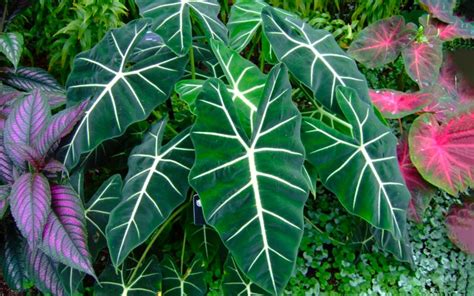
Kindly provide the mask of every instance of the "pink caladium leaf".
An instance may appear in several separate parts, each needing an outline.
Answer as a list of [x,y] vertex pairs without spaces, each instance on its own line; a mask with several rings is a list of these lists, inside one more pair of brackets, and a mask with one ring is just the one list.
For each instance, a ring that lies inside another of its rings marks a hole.
[[453,195],[466,190],[474,185],[474,180],[473,176],[474,170],[474,113],[470,113],[452,119],[443,125],[440,125],[433,114],[426,114],[422,115],[415,120],[410,130],[409,135],[410,157],[416,167],[425,180]]
[[453,11],[456,4],[456,0],[420,0],[420,2],[428,12],[436,18],[444,22],[449,23],[453,22],[454,18]]
[[353,41],[348,50],[348,53],[359,62],[371,68],[380,67],[395,60],[400,53],[402,48],[414,38],[416,33],[416,28],[412,28],[412,24],[406,27],[404,18],[401,16],[395,16],[378,21],[370,25],[360,32],[357,39]]
[[27,240],[31,247],[35,249],[41,240],[43,229],[46,224],[47,218],[51,210],[51,199],[50,188],[47,179],[41,174],[26,173],[17,179],[13,185],[9,200],[11,207],[11,213],[16,222],[17,226],[21,233]]
[[423,214],[429,203],[436,192],[435,188],[424,180],[412,162],[409,155],[408,139],[405,136],[398,145],[397,148],[397,156],[400,168],[400,170],[411,195],[408,211],[408,218],[417,222],[421,222]]
[[30,245],[25,248],[25,263],[28,275],[34,282],[37,288],[44,293],[50,293],[55,296],[62,296],[67,295],[64,288],[57,270],[57,264],[50,258],[39,249],[37,248],[32,248]]
[[36,139],[43,131],[50,116],[50,109],[47,101],[39,90],[34,90],[31,94],[16,102],[16,103],[5,124],[4,137],[4,145],[7,153],[14,162],[20,167],[24,168],[25,159],[15,152],[17,144],[32,145]]
[[442,41],[451,41],[458,38],[467,39],[474,39],[474,24],[472,23],[462,21],[460,18],[456,17],[455,21],[451,24],[447,24],[440,22],[433,22],[437,29],[438,29],[439,37]]
[[70,186],[58,185],[51,185],[51,202],[52,210],[49,215],[42,236],[42,241],[41,248],[43,252],[52,258],[64,264],[89,274],[95,276],[91,261],[91,257],[88,250],[86,233],[85,228],[85,212],[80,198],[74,190]]
[[418,112],[432,101],[432,97],[429,93],[423,92],[411,93],[407,93],[386,89],[381,90],[369,90],[369,94],[372,102],[379,110],[385,118],[394,119],[400,118]]
[[438,82],[451,95],[455,97],[459,100],[461,104],[472,103],[474,100],[474,85],[467,78],[465,74],[460,71],[459,67],[455,62],[453,54],[447,54],[444,58]]
[[38,138],[36,143],[36,147],[40,154],[44,155],[60,140],[65,136],[70,133],[76,124],[81,118],[88,103],[87,100],[73,107],[65,109],[51,117],[49,121],[47,126]]
[[442,62],[442,43],[436,36],[425,42],[412,42],[407,47],[402,50],[402,54],[404,61],[406,70],[409,76],[415,81],[416,81],[420,88],[424,88],[436,83]]
[[446,218],[446,222],[448,230],[448,235],[452,242],[462,250],[469,254],[474,255],[474,201],[470,200],[469,201],[465,201],[463,205],[456,205],[451,208]]

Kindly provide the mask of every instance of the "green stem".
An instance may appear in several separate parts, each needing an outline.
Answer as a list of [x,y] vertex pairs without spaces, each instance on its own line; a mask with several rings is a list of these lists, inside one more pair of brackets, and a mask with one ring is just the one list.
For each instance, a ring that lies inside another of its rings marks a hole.
[[[305,216],[304,218],[307,223],[308,223],[315,229],[322,234],[327,234],[313,223],[312,222],[310,219]],[[336,245],[346,245],[346,244],[340,241],[335,239],[328,235],[328,239]]]
[[265,59],[263,49],[263,33],[261,33],[260,40],[261,38],[261,42],[260,45],[261,43],[260,54],[260,69],[262,73],[264,70],[265,63]]
[[8,0],[6,0],[5,3],[4,9],[0,25],[0,32],[3,32],[5,20],[6,18],[8,6]]
[[183,274],[183,272],[184,257],[185,251],[186,239],[187,233],[185,228],[184,233],[184,235],[182,247],[181,253],[180,264],[180,274]]
[[163,223],[157,230],[153,235],[145,250],[142,254],[130,277],[128,282],[127,285],[130,285],[133,281],[134,280],[139,268],[142,264],[151,248],[154,243],[159,236],[174,219],[189,206],[190,202],[187,202],[182,205]]
[[194,50],[192,44],[189,51],[191,67],[191,77],[194,81],[196,78],[196,72],[195,65]]

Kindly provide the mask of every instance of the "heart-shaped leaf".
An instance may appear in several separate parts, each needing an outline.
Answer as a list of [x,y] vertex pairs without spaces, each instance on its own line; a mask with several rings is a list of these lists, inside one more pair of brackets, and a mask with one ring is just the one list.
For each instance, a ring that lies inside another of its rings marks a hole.
[[418,84],[421,89],[435,84],[439,76],[439,73],[442,61],[442,42],[436,37],[431,39],[427,42],[412,42],[402,50],[402,54],[404,61],[406,73]]
[[437,28],[439,37],[443,41],[451,41],[458,38],[467,39],[474,39],[474,24],[470,22],[466,22],[461,19],[455,16],[451,24],[446,24],[442,22],[432,20],[431,23],[433,25]]
[[446,222],[448,230],[449,237],[453,243],[465,252],[469,254],[474,255],[474,239],[473,235],[474,229],[474,201],[466,201],[460,206],[456,205],[451,208],[446,218]]
[[451,23],[454,19],[453,11],[456,5],[456,0],[420,0],[420,3],[436,18],[442,21],[447,23]]
[[190,234],[187,237],[193,253],[199,253],[203,255],[203,259],[208,263],[212,260],[215,255],[219,252],[220,243],[220,239],[217,233],[212,228],[205,224],[198,226],[194,225],[192,220],[186,226],[186,232]]
[[408,139],[404,137],[397,147],[397,154],[400,170],[411,195],[408,211],[408,217],[417,222],[421,222],[425,210],[436,192],[435,188],[425,181],[413,164],[409,155]]
[[163,259],[162,263],[163,285],[163,295],[176,296],[185,295],[202,296],[206,295],[207,288],[205,278],[205,270],[202,265],[202,261],[198,259],[193,260],[190,266],[186,270],[180,271],[173,261],[171,257],[168,256]]
[[227,42],[227,30],[225,26],[217,17],[220,11],[220,4],[215,0],[137,0],[136,2],[140,10],[140,15],[153,19],[152,28],[158,35],[163,37],[165,43],[175,52],[180,55],[186,54],[190,49],[192,42],[192,29],[190,15],[194,16],[204,31],[208,39],[215,39]]
[[17,179],[13,185],[9,200],[11,207],[11,213],[16,222],[18,228],[29,244],[32,248],[36,248],[42,237],[44,227],[51,209],[51,198],[50,187],[46,178],[41,174],[37,174],[25,173]]
[[116,270],[113,266],[109,265],[102,273],[99,278],[99,282],[94,286],[94,295],[101,296],[119,295],[124,296],[142,296],[146,295],[153,296],[160,295],[160,285],[161,275],[159,263],[153,255],[148,261],[144,262],[138,270],[136,278],[132,282],[128,283],[128,279],[132,270],[131,266],[132,260],[121,266]]
[[10,229],[5,233],[4,240],[2,243],[2,274],[4,278],[10,289],[17,291],[22,291],[28,278],[26,273],[23,255],[24,255],[24,248],[26,247],[25,243],[19,235],[16,230]]
[[379,110],[385,118],[392,119],[398,119],[410,115],[419,111],[429,104],[433,99],[432,95],[428,92],[406,93],[388,89],[384,89],[380,90],[369,90],[369,94],[372,102]]
[[27,246],[25,248],[25,263],[27,272],[30,279],[34,280],[35,285],[38,289],[44,293],[50,293],[55,296],[62,296],[67,295],[61,281],[60,276],[56,267],[57,264],[50,258],[46,255],[38,248],[33,249]]
[[196,161],[190,174],[190,183],[200,196],[205,216],[209,224],[216,229],[224,243],[231,252],[237,263],[251,280],[273,293],[280,293],[288,281],[293,268],[302,234],[303,221],[302,210],[308,194],[302,170],[304,158],[304,151],[300,139],[300,114],[291,100],[291,88],[286,67],[278,64],[272,71],[266,83],[263,96],[257,111],[254,115],[255,128],[249,140],[240,122],[231,95],[221,81],[211,79],[207,82],[196,104],[198,113],[198,118],[191,133],[196,152]]
[[221,289],[224,295],[244,295],[248,296],[261,295],[271,295],[256,285],[246,278],[245,274],[240,271],[237,265],[232,257],[228,256],[224,266],[224,274]]
[[368,26],[362,30],[351,44],[348,50],[348,53],[359,62],[371,68],[380,67],[395,60],[400,53],[402,48],[406,46],[414,37],[416,30],[412,30],[413,28],[407,26],[403,17],[401,16],[392,16],[392,17],[380,20]]
[[265,34],[269,40],[279,60],[285,64],[294,76],[313,91],[317,100],[330,110],[341,113],[335,98],[337,85],[352,87],[362,100],[369,102],[367,83],[363,75],[359,72],[355,63],[338,45],[333,36],[325,30],[315,30],[309,25],[295,18],[287,16],[283,17],[268,6],[262,13]]
[[[16,102],[15,106],[6,121],[4,133],[4,143],[5,149],[10,158],[19,166],[24,168],[27,155],[36,153],[32,147],[45,128],[48,120],[51,115],[49,106],[47,101],[39,90],[35,90],[33,93]],[[20,145],[25,149],[17,149]],[[30,153],[26,150],[31,150]],[[34,155],[32,157],[36,158]]]
[[7,33],[0,33],[0,50],[8,59],[13,65],[16,70],[22,53],[24,41],[23,37],[20,33],[14,32]]
[[81,200],[75,191],[70,186],[60,185],[51,185],[51,204],[52,210],[49,215],[43,232],[41,248],[43,252],[52,258],[62,263],[94,276],[94,272],[91,261],[91,257],[88,250],[87,244],[84,213],[84,209]]
[[399,169],[395,150],[397,141],[390,129],[381,123],[374,112],[372,106],[360,100],[353,89],[339,87],[337,94],[337,101],[345,116],[353,128],[353,138],[329,127],[320,121],[310,118],[305,118],[303,126],[302,139],[307,152],[307,160],[317,168],[322,184],[334,193],[349,212],[362,218],[378,228],[387,230],[394,234],[395,238],[400,238],[405,228],[406,222],[406,212],[410,195],[405,185]]
[[[164,222],[171,212],[185,200],[189,186],[187,178],[194,159],[194,152],[188,130],[184,131],[167,144],[162,147],[162,140],[167,120],[162,120],[153,126],[140,145],[134,148],[129,157],[129,171],[127,175],[122,193],[122,200],[112,212],[107,227],[106,236],[112,261],[115,266],[120,265],[130,252],[146,240],[160,224]],[[152,221],[148,217],[153,217]]]
[[2,79],[5,83],[16,88],[20,90],[29,92],[35,90],[40,90],[45,92],[58,93],[64,92],[63,88],[56,80],[53,76],[43,69],[39,68],[29,67],[18,67],[15,71],[11,70],[7,70],[7,71]]
[[156,54],[130,64],[130,56],[134,51],[135,47],[145,38],[149,25],[147,20],[140,19],[131,22],[124,27],[110,31],[94,48],[77,56],[75,60],[73,70],[67,81],[68,91],[68,105],[74,105],[87,99],[92,98],[84,116],[72,136],[70,144],[66,148],[64,162],[69,170],[79,162],[81,154],[92,150],[105,140],[113,138],[124,133],[127,127],[137,121],[145,119],[153,109],[167,98],[175,83],[182,75],[186,61],[186,57],[178,57],[169,51],[160,47],[160,43],[154,42],[157,48],[149,47],[150,52],[154,50]]
[[425,114],[417,118],[414,122],[410,130],[409,137],[410,157],[416,167],[425,180],[453,195],[466,190],[474,185],[474,146],[474,114],[470,113],[453,119],[443,125],[439,124],[434,115],[429,114]]

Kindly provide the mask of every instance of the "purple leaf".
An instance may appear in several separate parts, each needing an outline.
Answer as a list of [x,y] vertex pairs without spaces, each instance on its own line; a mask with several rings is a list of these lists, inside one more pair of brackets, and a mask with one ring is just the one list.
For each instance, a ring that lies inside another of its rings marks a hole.
[[50,293],[55,296],[62,296],[66,295],[64,288],[60,279],[59,274],[57,270],[57,265],[52,259],[47,256],[37,248],[33,248],[29,247],[25,247],[25,264],[27,268],[28,275],[34,280],[36,287],[44,293]]
[[462,206],[455,206],[451,208],[446,219],[447,226],[448,230],[448,235],[452,242],[465,252],[474,256],[474,201],[465,201]]
[[34,143],[38,137],[43,131],[50,116],[50,111],[47,100],[45,99],[40,91],[36,90],[29,95],[22,99],[17,101],[5,124],[4,139],[4,145],[7,153],[13,161],[21,167],[24,167],[25,159],[15,152],[17,144],[21,144],[30,145]]
[[6,153],[5,149],[2,144],[1,146],[0,144],[0,179],[6,183],[7,184],[13,184],[14,182],[13,169],[13,165],[10,159]]
[[16,222],[18,228],[22,234],[27,240],[31,247],[36,247],[40,241],[42,236],[44,227],[48,216],[51,210],[50,206],[51,202],[50,188],[47,179],[41,174],[36,174],[26,173],[16,180],[12,187],[12,191],[10,195],[9,200],[11,207],[11,213]]
[[17,144],[12,145],[12,149],[10,153],[12,154],[15,159],[22,159],[22,160],[27,162],[33,166],[35,168],[39,170],[39,169],[43,167],[44,162],[42,157],[35,149],[30,146],[26,144],[19,143],[15,143]]
[[5,77],[1,77],[7,84],[24,91],[32,91],[36,89],[48,92],[63,92],[64,90],[61,85],[57,82],[53,76],[43,69],[39,68],[29,67],[18,67],[16,71],[12,69],[7,68],[3,68]]
[[58,173],[67,172],[67,171],[63,163],[59,161],[54,159],[50,159],[44,166],[42,170],[43,170],[43,172],[47,174],[48,178],[49,176],[53,177],[57,176]]
[[50,150],[52,146],[65,136],[70,133],[76,124],[81,118],[86,107],[89,101],[85,101],[75,106],[67,109],[66,109],[54,115],[49,122],[47,127],[38,139],[36,143],[36,146],[40,154],[44,155]]
[[85,213],[80,199],[76,192],[70,186],[56,185],[51,186],[52,206],[53,211],[49,214],[43,234],[43,240],[41,248],[47,255],[64,264],[89,274],[95,276],[87,246],[87,241],[85,227]]

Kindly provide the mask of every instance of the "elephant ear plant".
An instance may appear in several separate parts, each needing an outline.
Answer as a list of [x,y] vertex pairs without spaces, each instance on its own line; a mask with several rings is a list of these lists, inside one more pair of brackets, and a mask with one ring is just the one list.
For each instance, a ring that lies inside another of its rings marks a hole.
[[[368,85],[354,61],[338,46],[331,33],[316,29],[294,16],[260,1],[239,0],[232,9],[227,26],[216,17],[220,9],[217,0],[136,1],[143,17],[109,33],[94,48],[77,56],[67,82],[67,108],[51,118],[39,91],[22,100],[7,121],[3,137],[5,166],[14,171],[4,179],[14,188],[2,187],[2,202],[11,204],[12,215],[28,243],[19,238],[8,242],[7,247],[17,242],[27,246],[30,268],[4,273],[20,277],[19,283],[28,274],[42,290],[56,295],[71,294],[81,289],[80,280],[87,273],[94,276],[91,261],[105,248],[109,266],[99,274],[94,289],[95,294],[147,295],[207,295],[206,268],[226,261],[221,289],[225,295],[282,294],[293,273],[304,228],[304,207],[310,191],[314,193],[317,179],[338,198],[348,212],[358,217],[364,227],[369,225],[376,243],[402,261],[411,261],[411,251],[406,228],[406,215],[410,196],[397,163],[396,138],[370,101]],[[97,170],[90,160],[101,152],[105,157],[128,156],[128,172],[122,170],[107,180],[89,197],[90,172],[109,172],[114,169]],[[240,55],[254,36],[261,36],[267,55],[259,67]],[[109,152],[110,142],[134,137],[137,126],[144,126],[139,144],[129,151],[124,141],[122,151]],[[62,164],[50,158],[59,138],[69,132],[77,120],[76,126],[58,152]],[[203,225],[193,226],[189,214],[194,199],[195,213],[199,217],[198,204],[202,205]],[[69,119],[63,128],[53,119],[67,114]],[[255,6],[248,23],[242,11]],[[73,187],[62,183],[67,168]],[[10,255],[7,266],[16,266],[17,258]],[[14,124],[26,126],[19,135],[10,131],[19,129]],[[90,255],[87,249],[85,227],[89,233]],[[185,111],[177,113],[177,106],[185,106]],[[83,208],[78,194],[87,202]],[[294,99],[305,102],[296,106]],[[56,240],[47,239],[54,232]],[[194,252],[185,252],[188,245]]]

